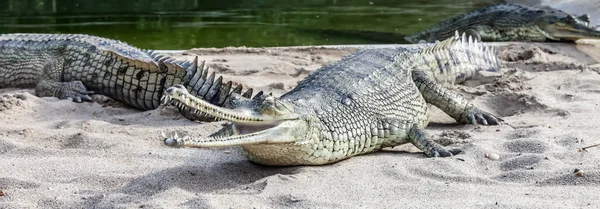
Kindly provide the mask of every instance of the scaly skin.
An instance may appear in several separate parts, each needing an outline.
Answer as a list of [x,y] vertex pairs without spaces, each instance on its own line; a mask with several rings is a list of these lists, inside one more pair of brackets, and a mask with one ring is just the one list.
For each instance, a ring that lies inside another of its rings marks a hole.
[[[72,99],[77,102],[91,100],[89,94],[96,93],[105,95],[141,110],[150,110],[158,107],[165,88],[178,84],[185,86],[193,95],[202,97],[211,103],[217,105],[223,105],[232,93],[241,93],[243,87],[237,86],[233,91],[231,81],[224,84],[221,76],[215,80],[214,72],[209,76],[203,62],[199,66],[197,59],[192,62],[177,61],[173,59],[153,52],[136,48],[120,41],[94,36],[78,34],[2,34],[0,38],[0,88],[9,87],[36,87],[35,94],[39,96],[46,96],[57,97],[61,99]],[[183,115],[191,119],[206,120],[213,120],[182,107],[181,111]],[[252,93],[251,88],[243,95],[250,97]]]
[[247,151],[249,160],[256,163],[275,166],[328,164],[355,156],[406,143],[412,143],[430,157],[445,157],[457,154],[460,150],[448,150],[425,136],[424,128],[428,125],[428,103],[435,105],[461,123],[495,125],[500,122],[496,117],[475,107],[467,100],[443,87],[439,82],[450,83],[460,82],[481,70],[498,70],[499,62],[494,50],[457,34],[457,36],[420,50],[394,49],[366,49],[316,71],[299,83],[294,89],[278,98],[264,95],[253,99],[247,99],[234,95],[229,109],[212,105],[189,94],[183,86],[170,87],[165,95],[164,101],[176,100],[192,108],[213,116],[233,122],[221,130],[205,138],[165,136],[165,145],[180,147],[216,147],[240,145]]
[[415,34],[405,37],[408,42],[412,43],[433,42],[446,39],[452,36],[455,31],[464,32],[482,41],[536,41],[540,42],[549,40],[558,41],[572,41],[585,38],[600,39],[600,32],[595,28],[589,26],[589,15],[584,15],[576,17],[560,10],[548,8],[537,8],[513,4],[499,4],[490,6],[465,14],[457,16]]

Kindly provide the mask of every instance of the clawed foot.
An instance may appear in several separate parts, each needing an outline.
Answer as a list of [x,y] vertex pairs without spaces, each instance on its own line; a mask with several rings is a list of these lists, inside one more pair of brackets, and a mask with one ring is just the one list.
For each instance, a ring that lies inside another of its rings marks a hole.
[[93,99],[88,95],[95,93],[92,91],[88,91],[81,81],[62,82],[42,80],[37,85],[35,91],[36,96],[43,97],[56,97],[60,99],[69,99],[75,102],[90,101]]
[[75,102],[79,103],[83,101],[91,101],[92,99],[89,95],[95,93],[92,91],[88,91],[81,81],[71,81],[73,82],[66,83],[61,87],[60,92],[59,98],[62,99],[69,99]]
[[177,133],[175,132],[171,133],[170,136],[168,136],[163,132],[161,132],[162,138],[165,145],[173,147],[183,147],[185,137],[179,137]]
[[456,155],[462,152],[460,149],[447,149],[441,146],[435,146],[435,147],[430,150],[431,151],[424,153],[430,157],[448,157]]
[[499,118],[490,113],[481,110],[475,107],[473,107],[469,110],[468,110],[466,114],[463,122],[472,124],[477,125],[477,124],[484,125],[499,125],[502,120],[502,119]]

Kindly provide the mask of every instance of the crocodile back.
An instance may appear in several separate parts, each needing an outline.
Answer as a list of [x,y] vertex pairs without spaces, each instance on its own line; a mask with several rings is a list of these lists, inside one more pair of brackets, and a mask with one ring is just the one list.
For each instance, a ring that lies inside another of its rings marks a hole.
[[152,61],[152,59],[146,52],[124,42],[117,40],[83,34],[47,34],[25,33],[19,34],[18,32],[13,34],[0,34],[0,46],[7,45],[10,41],[13,46],[20,46],[33,51],[36,49],[41,50],[55,49],[73,44],[86,45],[90,48],[94,47],[94,50],[106,51],[110,51],[124,57],[145,61]]
[[402,64],[397,62],[398,56],[407,49],[369,49],[361,51],[346,57],[340,61],[322,68],[313,73],[301,82],[291,91],[281,96],[282,100],[290,102],[298,106],[296,111],[317,116],[329,130],[340,131],[351,130],[351,127],[339,128],[351,125],[358,135],[370,133],[371,127],[376,125],[379,120],[385,118],[394,118],[403,120],[420,122],[427,119],[426,113],[427,107],[425,102],[411,78],[410,69],[403,68]]
[[116,99],[139,109],[156,109],[160,104],[160,99],[165,88],[177,84],[185,84],[196,70],[195,68],[185,69],[181,66],[173,63],[153,60],[149,53],[119,41],[100,37],[78,34],[6,34],[0,36],[0,87],[11,86],[32,86],[42,79],[59,82],[81,81],[90,90]]
[[468,13],[456,16],[435,25],[427,29],[405,37],[406,40],[412,43],[417,43],[422,40],[429,42],[433,42],[437,40],[441,41],[453,36],[456,30],[462,33],[477,26],[490,26],[497,30],[512,29],[518,27],[530,27],[535,25],[539,16],[546,15],[547,12],[552,12],[557,14],[555,15],[565,15],[565,13],[557,10],[547,10],[525,6],[514,4],[496,4]]
[[487,46],[482,43],[475,40],[471,37],[464,34],[460,35],[456,32],[453,38],[447,39],[438,44],[433,45],[418,52],[403,57],[402,63],[406,63],[412,65],[405,67],[422,71],[434,78],[438,83],[445,84],[452,84],[461,83],[474,77],[480,71],[498,72],[500,69],[500,62],[497,55],[497,49],[492,46]]

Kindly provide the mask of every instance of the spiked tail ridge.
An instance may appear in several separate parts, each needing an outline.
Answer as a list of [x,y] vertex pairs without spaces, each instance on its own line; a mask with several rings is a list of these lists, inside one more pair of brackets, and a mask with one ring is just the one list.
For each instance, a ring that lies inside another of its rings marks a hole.
[[[187,72],[183,83],[184,85],[191,95],[201,98],[210,103],[217,106],[222,107],[226,106],[229,102],[233,94],[239,94],[246,98],[252,98],[263,94],[262,90],[253,96],[253,89],[251,88],[246,89],[246,91],[242,93],[244,87],[240,84],[235,86],[232,81],[224,82],[222,76],[216,76],[215,72],[209,73],[209,69],[206,65],[205,61],[199,62],[197,56],[191,61],[176,60],[173,58],[163,54],[158,53],[149,49],[147,52],[152,59],[156,62],[171,64],[172,67],[183,70]],[[192,120],[203,121],[217,121],[222,119],[214,117],[202,112],[196,111],[186,105],[178,104],[180,101],[174,100],[172,105],[176,106],[184,117]]]
[[[209,68],[206,67],[205,60],[198,64],[198,57],[196,57],[188,66],[188,72],[195,72],[190,75],[190,80],[186,83],[187,88],[193,96],[199,97],[212,104],[222,107],[226,106],[229,102],[233,94],[241,94],[247,98],[252,98],[253,88],[248,89],[242,94],[243,88],[241,84],[234,86],[232,81],[223,82],[222,76],[218,76],[215,80],[216,75],[215,72],[209,73]],[[215,121],[219,119],[200,112],[195,113],[185,105],[180,110],[186,117],[201,121]]]
[[420,68],[429,75],[433,75],[437,82],[443,83],[447,82],[452,83],[461,83],[472,77],[480,71],[488,71],[497,72],[500,68],[500,63],[497,54],[497,50],[491,46],[486,46],[464,33],[460,34],[455,30],[455,36],[452,37],[422,49],[417,55],[412,57],[414,65],[413,68]]

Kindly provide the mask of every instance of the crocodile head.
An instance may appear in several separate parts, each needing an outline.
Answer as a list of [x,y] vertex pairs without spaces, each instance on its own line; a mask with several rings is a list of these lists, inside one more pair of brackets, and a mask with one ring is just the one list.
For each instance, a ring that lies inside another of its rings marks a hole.
[[308,129],[308,121],[301,116],[295,113],[292,105],[280,101],[276,98],[270,95],[266,95],[249,99],[236,94],[232,94],[230,108],[223,108],[209,103],[192,95],[181,85],[177,85],[167,89],[162,102],[176,100],[178,105],[184,105],[188,107],[219,119],[229,121],[232,123],[212,135],[201,139],[194,139],[174,137],[165,137],[164,144],[171,146],[206,147],[212,147],[266,143],[288,143],[300,141],[304,138]]
[[580,39],[600,39],[600,31],[593,27],[590,27],[590,18],[587,14],[579,16],[574,16],[566,13],[559,10],[552,10],[545,13],[538,18],[537,24],[547,35],[553,39],[557,40],[561,40],[574,41]]

